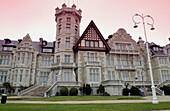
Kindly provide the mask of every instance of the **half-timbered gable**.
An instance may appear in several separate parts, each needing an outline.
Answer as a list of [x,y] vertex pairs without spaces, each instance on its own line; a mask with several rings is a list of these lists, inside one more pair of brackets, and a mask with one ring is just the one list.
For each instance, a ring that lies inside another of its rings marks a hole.
[[89,50],[87,51],[93,50],[100,51],[104,51],[108,52],[110,49],[109,45],[106,42],[99,30],[93,21],[92,20],[80,38],[76,44],[73,48],[75,50]]

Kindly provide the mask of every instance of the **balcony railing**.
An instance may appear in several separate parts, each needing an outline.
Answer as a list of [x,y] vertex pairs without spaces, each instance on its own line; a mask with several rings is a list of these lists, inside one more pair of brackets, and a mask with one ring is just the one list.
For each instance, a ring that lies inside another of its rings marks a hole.
[[60,68],[74,68],[75,67],[75,63],[56,63],[52,64],[52,66],[53,69]]
[[116,68],[116,70],[136,70],[136,66],[132,65],[117,65]]
[[112,53],[123,54],[140,54],[139,51],[135,50],[120,50],[115,49],[111,50]]
[[85,65],[90,66],[98,66],[102,64],[99,62],[91,62],[89,61],[85,63],[87,64]]

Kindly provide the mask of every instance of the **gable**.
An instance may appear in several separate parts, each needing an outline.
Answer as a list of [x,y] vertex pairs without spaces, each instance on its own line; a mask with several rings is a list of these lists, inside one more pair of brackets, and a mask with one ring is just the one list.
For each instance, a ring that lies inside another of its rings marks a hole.
[[100,32],[92,20],[80,38],[76,44],[73,48],[75,50],[88,50],[92,51],[95,50],[100,51],[104,51],[108,52],[110,51],[110,47],[108,45]]
[[35,50],[35,47],[28,33],[18,45],[17,48],[21,47],[30,48]]
[[108,43],[112,50],[138,50],[141,48],[137,45],[136,41],[133,40],[130,34],[127,33],[125,29],[121,28],[119,29],[118,30],[118,31],[111,36],[109,37],[108,42]]

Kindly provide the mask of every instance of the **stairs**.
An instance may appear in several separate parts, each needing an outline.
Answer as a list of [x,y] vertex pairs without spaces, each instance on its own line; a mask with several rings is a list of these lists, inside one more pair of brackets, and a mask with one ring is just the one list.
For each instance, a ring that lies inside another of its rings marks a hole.
[[22,96],[31,96],[44,97],[44,93],[50,88],[46,86],[40,86],[36,88],[27,93],[26,93]]

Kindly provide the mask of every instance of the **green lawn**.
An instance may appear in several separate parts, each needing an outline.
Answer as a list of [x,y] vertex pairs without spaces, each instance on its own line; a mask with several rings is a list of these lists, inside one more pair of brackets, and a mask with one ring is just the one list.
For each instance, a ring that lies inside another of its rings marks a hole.
[[55,96],[53,97],[36,98],[27,98],[29,97],[25,98],[27,97],[17,98],[8,98],[8,100],[12,100],[15,101],[13,100],[22,101],[86,101],[101,100],[142,100],[143,98],[139,96],[130,96],[132,97],[124,96]]
[[151,110],[170,109],[170,102],[161,102],[161,103],[154,105],[156,104],[148,103],[125,103],[107,104],[0,104],[0,111],[121,111],[128,111],[145,110]]

